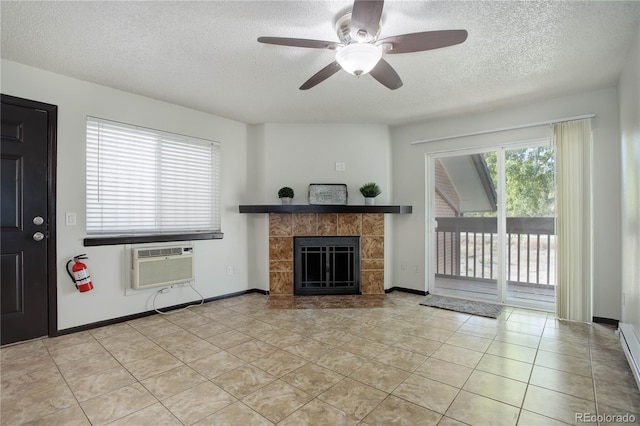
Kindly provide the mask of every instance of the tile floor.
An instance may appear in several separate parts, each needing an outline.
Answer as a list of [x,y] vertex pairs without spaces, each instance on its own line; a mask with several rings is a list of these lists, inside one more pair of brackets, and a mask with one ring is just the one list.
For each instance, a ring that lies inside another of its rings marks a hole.
[[351,301],[342,308],[336,303],[294,303],[255,294],[217,301],[173,315],[156,315],[98,329],[1,348],[1,425],[272,425],[462,425],[556,425],[577,423],[576,413],[629,414],[640,420],[640,395],[612,328],[562,322],[545,313],[509,308],[496,320],[420,306],[421,297],[396,291],[384,297],[366,299],[365,308],[355,308]]

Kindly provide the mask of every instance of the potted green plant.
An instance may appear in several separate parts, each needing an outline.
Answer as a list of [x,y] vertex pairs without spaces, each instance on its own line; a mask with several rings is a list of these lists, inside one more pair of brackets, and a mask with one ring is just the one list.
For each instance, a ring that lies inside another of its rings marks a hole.
[[371,183],[367,183],[360,187],[360,192],[365,198],[365,205],[371,205],[375,204],[375,197],[381,194],[381,190],[377,184],[373,182],[369,182]]
[[292,200],[294,196],[294,192],[292,188],[288,187],[282,187],[278,192],[278,196],[281,200],[282,204],[285,205],[291,204],[291,200]]

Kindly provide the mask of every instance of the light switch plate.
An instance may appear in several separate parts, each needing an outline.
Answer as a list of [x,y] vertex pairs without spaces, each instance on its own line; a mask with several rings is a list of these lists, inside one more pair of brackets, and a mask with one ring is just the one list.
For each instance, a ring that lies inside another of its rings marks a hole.
[[76,213],[72,212],[67,212],[65,215],[65,220],[66,226],[76,226],[77,222],[77,218]]

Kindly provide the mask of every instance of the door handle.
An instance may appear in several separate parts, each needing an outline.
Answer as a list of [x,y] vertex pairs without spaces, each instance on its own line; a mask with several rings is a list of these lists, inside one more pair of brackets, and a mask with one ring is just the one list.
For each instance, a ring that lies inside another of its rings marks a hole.
[[45,236],[44,234],[40,232],[35,232],[32,237],[34,240],[39,242],[45,238]]
[[33,223],[38,226],[43,224],[44,223],[44,219],[42,217],[38,216],[37,216],[33,218]]

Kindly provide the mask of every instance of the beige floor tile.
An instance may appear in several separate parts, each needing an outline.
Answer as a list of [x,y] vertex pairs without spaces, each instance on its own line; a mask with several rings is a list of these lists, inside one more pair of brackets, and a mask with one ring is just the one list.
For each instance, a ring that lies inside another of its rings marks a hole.
[[595,385],[598,404],[603,404],[633,413],[640,413],[640,389],[615,383],[608,381],[601,381],[596,379]]
[[415,369],[427,359],[427,356],[414,352],[413,352],[396,347],[390,347],[375,357],[375,361],[410,372],[415,371]]
[[432,340],[426,339],[420,337],[414,336],[408,335],[410,336],[403,337],[403,339],[393,345],[395,347],[428,356],[432,355],[443,343]]
[[[108,353],[101,353],[95,356],[58,365],[58,368],[63,377],[68,381],[76,380],[114,368],[122,366],[114,357]],[[5,371],[3,367],[2,375],[5,380]]]
[[559,426],[565,426],[568,424],[545,416],[525,410],[521,410],[517,425],[520,426]]
[[106,349],[101,344],[96,341],[84,343],[68,347],[58,347],[54,349],[49,349],[50,354],[56,364],[66,363],[106,353]]
[[598,382],[611,382],[619,384],[623,384],[626,386],[633,387],[635,380],[633,377],[631,370],[628,364],[627,365],[605,364],[598,363],[596,364],[592,364],[592,372],[594,379]]
[[434,358],[429,358],[421,365],[416,369],[415,373],[424,377],[459,388],[461,388],[474,370],[463,366]]
[[460,389],[415,374],[410,376],[399,386],[391,393],[396,396],[441,414],[445,413],[447,409],[458,393]]
[[463,389],[469,392],[489,398],[518,407],[522,405],[527,385],[526,383],[521,382],[478,370],[475,370],[464,385]]
[[163,373],[177,367],[184,365],[181,361],[166,351],[161,352],[146,358],[129,362],[123,363],[124,366],[136,379],[141,380]]
[[53,425],[76,426],[89,426],[91,425],[89,421],[82,410],[79,405],[74,405],[51,414],[31,421],[24,424],[31,426],[49,426]]
[[238,401],[195,423],[194,425],[201,426],[235,426],[239,425],[264,426],[270,426],[274,424],[244,404]]
[[254,360],[251,364],[259,368],[276,377],[280,377],[297,369],[306,364],[308,361],[300,357],[294,355],[289,352],[282,350],[277,350],[274,352],[269,354],[268,356]]
[[534,366],[529,384],[560,392],[584,399],[595,401],[594,388],[592,378],[564,372],[539,366]]
[[195,386],[207,380],[207,379],[188,366],[180,366],[160,374],[141,381],[141,384],[154,395],[157,399],[162,400]]
[[137,340],[128,345],[120,345],[109,347],[108,349],[111,355],[117,359],[121,363],[125,363],[143,359],[165,352],[165,350],[157,345],[152,341],[143,336],[141,340]]
[[525,314],[515,312],[508,316],[507,323],[517,322],[518,323],[533,325],[540,327],[544,327],[546,325],[547,321],[546,315],[532,315],[528,312]]
[[110,337],[123,334],[131,331],[131,326],[125,322],[125,323],[114,324],[90,330],[88,331],[92,336],[98,340],[102,340]]
[[172,349],[179,348],[188,345],[196,343],[202,340],[202,339],[195,335],[184,330],[182,330],[177,332],[165,335],[159,336],[153,339],[156,344],[161,347],[168,351]]
[[471,323],[465,323],[459,327],[456,331],[462,333],[472,335],[483,338],[492,339],[498,334],[500,330],[494,327],[489,327],[477,324]]
[[204,340],[200,340],[196,342],[185,346],[176,347],[167,351],[184,363],[190,363],[194,361],[222,351],[223,350]]
[[372,361],[360,365],[362,366],[353,372],[349,377],[353,379],[376,388],[385,392],[390,393],[410,375],[410,372]]
[[254,339],[252,337],[234,330],[223,333],[214,336],[207,339],[206,340],[216,346],[223,349],[227,349],[252,340]]
[[326,353],[330,351],[334,347],[309,338],[306,338],[292,345],[285,347],[284,350],[309,361],[315,361]]
[[250,362],[254,360],[266,357],[277,350],[278,348],[256,339],[252,339],[252,340],[227,349],[227,352],[236,356],[246,362]]
[[565,394],[546,389],[531,385],[529,384],[522,409],[524,409],[548,417],[568,423],[573,424],[576,420],[575,413],[595,413],[595,402],[578,398]]
[[136,383],[80,403],[83,410],[93,425],[103,425],[112,422],[156,403],[157,401],[142,385]]
[[465,426],[468,424],[460,422],[456,420],[446,416],[443,416],[439,423],[438,422],[438,426]]
[[245,362],[235,356],[224,351],[213,354],[204,358],[199,359],[189,364],[189,366],[201,374],[210,379],[218,376],[241,366],[245,364]]
[[406,401],[397,397],[390,395],[370,413],[364,418],[364,422],[372,426],[393,424],[423,426],[437,425],[441,419],[442,415],[415,404]]
[[590,354],[588,345],[580,345],[573,342],[547,338],[543,337],[540,342],[539,348],[537,349],[546,351],[585,359],[589,359]]
[[444,343],[451,345],[460,347],[472,350],[479,352],[485,352],[492,342],[492,340],[485,338],[471,335],[460,332],[456,332]]
[[265,331],[259,334],[256,338],[262,341],[281,349],[296,343],[305,338],[304,336],[294,333],[292,333],[285,329],[274,328],[273,330]]
[[54,349],[62,347],[69,347],[85,343],[95,342],[96,340],[89,331],[84,331],[82,332],[74,333],[51,338],[47,338],[42,340],[42,344],[49,349]]
[[340,349],[350,352],[361,357],[368,358],[374,358],[388,348],[389,346],[372,340],[361,337],[353,336],[351,340],[341,346],[340,345]]
[[331,350],[315,361],[319,365],[323,367],[334,371],[345,376],[351,373],[367,361],[367,359],[338,348]]
[[300,389],[313,396],[316,396],[323,392],[337,383],[345,377],[333,371],[320,366],[314,363],[310,363],[283,376],[282,380]]
[[539,350],[536,355],[535,365],[562,371],[573,374],[582,375],[586,377],[592,377],[592,370],[590,361],[588,359],[580,358]]
[[[599,413],[637,415],[640,394],[612,328],[557,320],[546,313],[506,307],[497,320],[419,306],[422,296],[393,292],[383,297],[390,302],[373,308],[355,308],[353,298],[306,298],[294,309],[267,305],[268,297],[254,294],[211,302],[170,316],[153,315],[113,326],[0,348],[0,413],[2,424],[57,425],[115,422],[124,425],[193,424],[209,425],[332,424],[434,424],[456,426],[467,424],[513,424],[512,409],[519,410],[519,425],[575,424],[575,412],[595,412],[594,383]],[[253,409],[237,398],[253,403]]]
[[529,335],[516,332],[508,331],[504,330],[500,330],[495,336],[495,340],[518,345],[532,348],[537,349],[539,345],[541,338],[540,336]]
[[280,426],[297,426],[301,425],[310,426],[323,426],[327,425],[338,426],[344,425],[345,426],[357,425],[359,421],[357,418],[342,411],[318,399],[314,399],[290,415],[282,421],[277,424]]
[[271,375],[260,369],[251,365],[244,365],[212,379],[212,381],[223,389],[237,398],[241,399],[253,392],[263,387],[276,380],[276,377]]
[[8,390],[3,383],[2,396],[2,404],[0,404],[0,419],[2,419],[2,424],[19,424],[52,414],[62,409],[78,405],[71,391],[60,375],[51,377],[43,384],[34,389],[29,387],[21,387]]
[[26,375],[29,375],[45,369],[55,369],[56,365],[51,357],[47,354],[38,354],[40,355],[30,356],[18,359],[12,359],[5,362],[0,366],[3,381],[6,380],[18,379]]
[[474,368],[484,355],[480,352],[451,345],[444,343],[432,356],[432,357],[464,366],[470,368]]
[[[136,330],[148,338],[153,340],[162,336],[163,336],[183,331],[182,328],[168,321],[160,327],[154,325],[150,326],[140,327],[136,329]],[[112,338],[116,338],[119,336],[115,336]]]
[[305,392],[288,384],[281,380],[276,381],[252,393],[244,398],[242,402],[272,422],[277,423],[286,417],[311,400],[313,397]]
[[188,329],[191,333],[203,339],[211,338],[216,335],[224,333],[232,330],[232,329],[222,324],[216,323],[213,319],[204,324],[196,327],[192,327]]
[[103,394],[116,390],[122,387],[130,385],[137,381],[127,370],[119,366],[114,368],[89,376],[73,381],[68,381],[68,384],[78,401],[82,402]]
[[182,424],[171,412],[160,403],[156,403],[148,407],[124,417],[114,422],[109,424],[109,426],[154,426],[158,425],[167,426],[181,426]]
[[479,370],[498,375],[523,382],[528,382],[532,368],[532,364],[522,362],[489,354],[485,354],[476,367]]
[[163,405],[184,424],[191,424],[208,416],[235,402],[236,398],[211,382],[207,381],[173,396],[163,401]]
[[468,424],[487,425],[516,425],[519,413],[519,408],[509,405],[481,396],[467,392],[463,390],[455,399],[446,412],[446,416],[450,417]]
[[437,341],[443,343],[452,335],[454,331],[431,326],[429,325],[423,325],[410,333],[410,335],[427,339]]
[[318,396],[319,399],[359,419],[362,419],[387,397],[387,393],[381,391],[372,387],[351,379],[346,378],[341,381],[329,389]]
[[19,361],[26,357],[47,356],[49,353],[43,342],[45,340],[35,340],[37,341],[28,342],[12,346],[9,346],[0,348],[0,365],[6,362]]
[[504,325],[504,330],[507,331],[515,332],[523,334],[527,334],[535,336],[541,336],[544,330],[544,326],[540,326],[507,321]]
[[486,353],[498,356],[532,364],[536,357],[537,349],[528,347],[494,340],[488,348],[487,347]]
[[385,345],[392,345],[396,343],[402,339],[404,335],[394,331],[387,330],[380,328],[375,328],[359,334],[360,336],[370,340],[372,340]]

